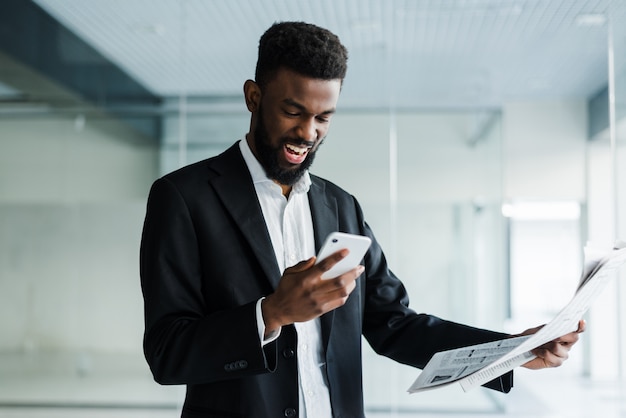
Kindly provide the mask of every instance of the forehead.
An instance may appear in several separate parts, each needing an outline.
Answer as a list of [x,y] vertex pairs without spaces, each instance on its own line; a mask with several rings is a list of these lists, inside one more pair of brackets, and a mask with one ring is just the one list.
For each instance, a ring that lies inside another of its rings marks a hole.
[[280,68],[275,74],[269,82],[265,86],[263,94],[264,98],[276,104],[292,102],[298,103],[312,113],[322,113],[335,109],[339,96],[341,88],[341,80],[337,79],[329,80],[318,79],[305,76],[288,69]]

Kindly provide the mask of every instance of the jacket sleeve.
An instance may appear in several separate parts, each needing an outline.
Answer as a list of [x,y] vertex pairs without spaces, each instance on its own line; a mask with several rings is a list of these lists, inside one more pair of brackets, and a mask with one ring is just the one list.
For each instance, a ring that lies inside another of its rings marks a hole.
[[[432,315],[416,312],[409,307],[409,298],[404,286],[388,267],[384,254],[363,217],[360,207],[355,201],[357,217],[360,221],[360,232],[372,238],[372,245],[365,259],[365,286],[363,334],[373,349],[378,353],[414,367],[423,368],[433,355],[440,351],[502,339],[509,335],[444,320]],[[513,384],[513,375],[512,371],[484,385],[503,392],[509,392]]]
[[271,371],[276,367],[276,343],[271,343],[262,348],[259,339],[256,320],[255,301],[221,310],[206,306],[204,295],[207,277],[203,277],[197,233],[186,201],[173,183],[165,177],[154,182],[149,195],[141,242],[140,257],[140,271],[145,317],[144,353],[156,381],[163,384],[184,384],[207,383]]

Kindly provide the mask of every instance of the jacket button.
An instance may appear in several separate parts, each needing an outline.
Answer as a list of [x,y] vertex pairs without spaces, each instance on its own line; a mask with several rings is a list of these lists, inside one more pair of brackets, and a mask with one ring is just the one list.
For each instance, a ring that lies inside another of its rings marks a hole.
[[293,408],[286,408],[284,412],[284,416],[288,418],[292,418],[296,416],[296,410]]
[[295,354],[294,350],[290,348],[285,348],[282,353],[284,358],[290,359],[288,358],[293,358]]

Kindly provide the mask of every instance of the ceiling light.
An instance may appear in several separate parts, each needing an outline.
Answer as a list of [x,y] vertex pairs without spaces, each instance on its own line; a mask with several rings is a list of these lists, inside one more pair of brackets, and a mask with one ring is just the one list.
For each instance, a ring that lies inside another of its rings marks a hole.
[[578,26],[585,27],[590,27],[601,26],[605,24],[607,19],[605,15],[600,13],[591,13],[587,14],[581,14],[576,17],[575,22]]
[[503,204],[501,209],[503,216],[518,220],[576,220],[580,218],[580,203],[573,201],[539,202],[527,202],[521,202],[507,203]]

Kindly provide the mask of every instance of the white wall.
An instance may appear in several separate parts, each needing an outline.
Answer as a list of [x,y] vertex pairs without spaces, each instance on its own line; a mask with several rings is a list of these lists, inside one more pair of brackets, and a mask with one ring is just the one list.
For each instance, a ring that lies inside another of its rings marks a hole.
[[504,197],[511,200],[522,199],[572,200],[585,201],[585,151],[588,123],[586,101],[582,100],[566,101],[508,103],[503,108],[503,129]]
[[156,177],[158,156],[156,143],[142,138],[124,126],[106,118],[88,119],[84,125],[72,117],[48,116],[0,120],[0,322],[0,350],[60,350],[141,351],[142,307],[138,271],[138,248],[146,198],[152,180]]

